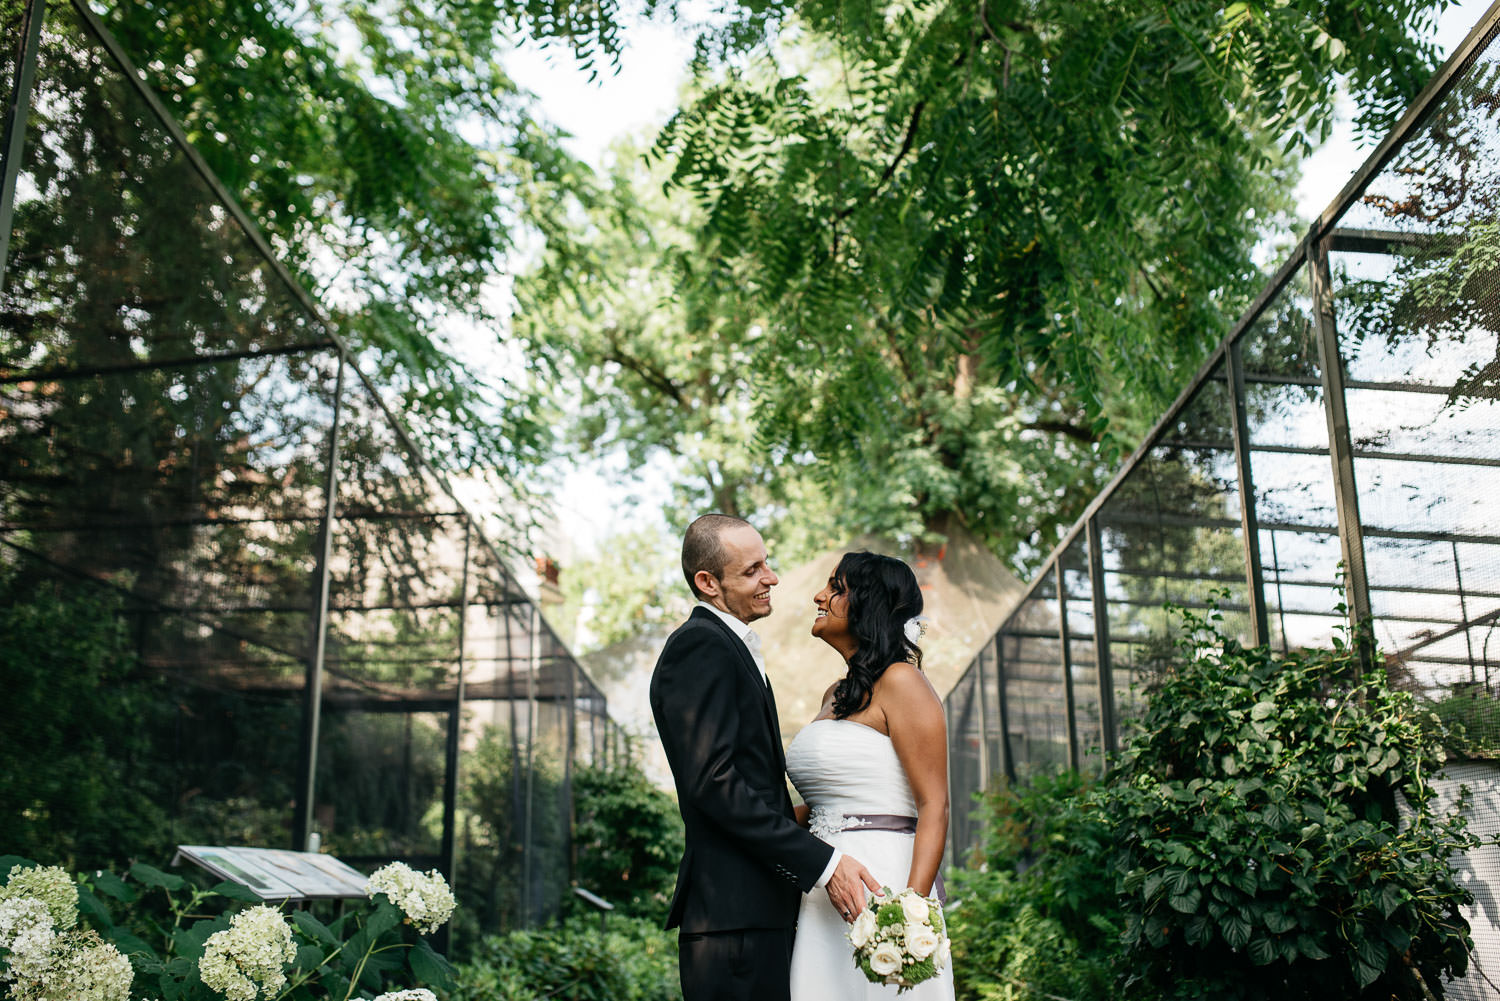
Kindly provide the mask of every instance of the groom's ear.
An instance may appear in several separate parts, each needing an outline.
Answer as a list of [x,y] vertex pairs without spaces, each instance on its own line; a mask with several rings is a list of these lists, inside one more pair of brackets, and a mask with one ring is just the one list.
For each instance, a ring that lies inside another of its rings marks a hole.
[[719,580],[710,572],[706,570],[699,570],[694,575],[693,579],[700,595],[705,598],[711,598],[720,596],[721,589]]

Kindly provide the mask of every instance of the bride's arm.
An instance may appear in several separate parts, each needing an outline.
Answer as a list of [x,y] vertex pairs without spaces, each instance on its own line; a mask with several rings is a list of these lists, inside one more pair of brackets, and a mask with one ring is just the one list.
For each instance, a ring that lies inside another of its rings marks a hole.
[[808,827],[810,822],[810,807],[805,804],[795,804],[794,809],[795,819],[799,826]]
[[915,840],[907,885],[924,895],[930,894],[944,854],[949,818],[946,722],[941,702],[925,676],[911,664],[891,664],[878,683],[891,739],[914,795],[918,811]]

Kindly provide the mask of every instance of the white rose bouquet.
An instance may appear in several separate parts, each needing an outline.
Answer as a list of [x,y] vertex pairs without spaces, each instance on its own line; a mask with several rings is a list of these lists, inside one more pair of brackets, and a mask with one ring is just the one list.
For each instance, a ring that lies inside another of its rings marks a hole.
[[900,993],[933,977],[948,964],[950,952],[943,913],[939,904],[909,888],[896,892],[883,886],[853,922],[847,934],[854,947],[854,961],[870,982],[896,986]]

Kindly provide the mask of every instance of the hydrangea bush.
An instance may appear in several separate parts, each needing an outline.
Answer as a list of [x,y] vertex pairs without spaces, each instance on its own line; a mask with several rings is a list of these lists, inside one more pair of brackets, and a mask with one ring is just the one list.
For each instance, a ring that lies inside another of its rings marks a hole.
[[420,937],[441,928],[453,912],[454,898],[442,876],[435,871],[421,874],[398,862],[377,871],[368,882],[369,907],[348,909],[326,925],[307,909],[288,910],[259,902],[247,889],[228,882],[206,889],[142,863],[132,867],[126,878],[102,871],[75,878],[59,867],[38,866],[22,858],[0,858],[0,872],[9,872],[0,891],[0,990],[16,1001],[352,1001],[437,1001],[425,984],[446,989],[452,982],[452,967]]

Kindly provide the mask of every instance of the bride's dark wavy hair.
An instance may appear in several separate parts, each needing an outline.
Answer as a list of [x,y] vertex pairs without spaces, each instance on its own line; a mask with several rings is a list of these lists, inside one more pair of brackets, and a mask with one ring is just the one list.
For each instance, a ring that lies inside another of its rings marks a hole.
[[900,559],[868,552],[850,552],[842,557],[833,576],[834,593],[847,594],[849,627],[858,645],[849,661],[847,675],[835,687],[833,707],[835,718],[845,718],[868,707],[874,685],[891,663],[914,661],[920,670],[921,650],[905,636],[904,623],[923,612],[923,598],[913,571]]

